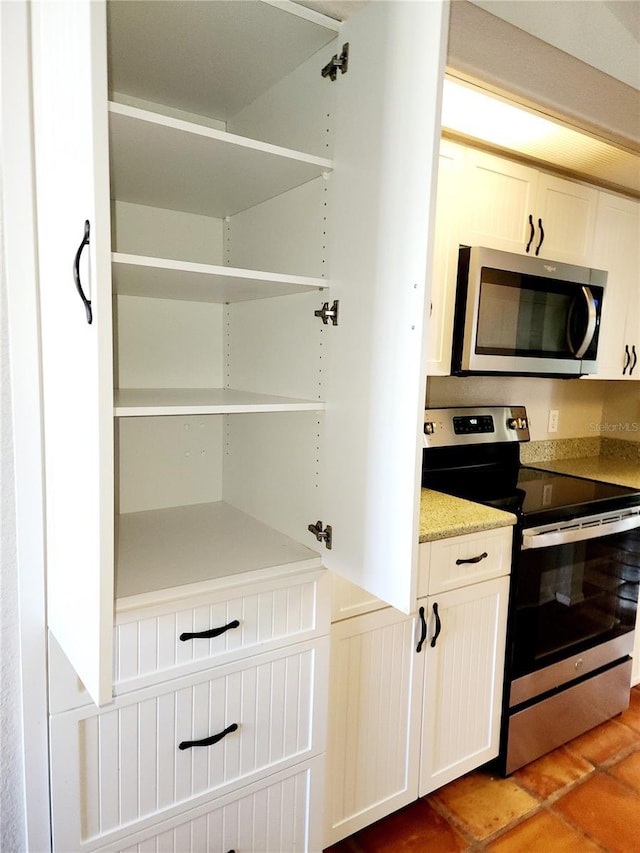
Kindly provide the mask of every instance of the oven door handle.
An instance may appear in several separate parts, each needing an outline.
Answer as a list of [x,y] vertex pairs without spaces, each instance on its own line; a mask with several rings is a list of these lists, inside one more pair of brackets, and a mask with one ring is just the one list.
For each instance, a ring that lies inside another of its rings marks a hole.
[[609,521],[598,522],[582,526],[575,526],[550,530],[546,528],[534,528],[523,531],[522,549],[536,549],[577,542],[606,536],[640,527],[640,512],[635,514]]

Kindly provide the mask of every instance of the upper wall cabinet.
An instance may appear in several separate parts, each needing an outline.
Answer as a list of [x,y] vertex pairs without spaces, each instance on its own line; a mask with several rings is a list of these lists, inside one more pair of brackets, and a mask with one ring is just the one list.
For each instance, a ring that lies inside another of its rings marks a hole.
[[640,278],[640,202],[602,191],[599,196],[593,259],[594,266],[607,270],[608,276],[603,304],[600,334],[598,379],[640,379],[640,366],[637,361],[640,354],[640,307],[638,289]]
[[585,264],[589,262],[592,246],[598,192],[592,188],[548,174],[518,163],[473,149],[467,149],[466,198],[464,225],[464,241],[468,244],[539,256],[568,263]]
[[327,566],[407,613],[415,604],[425,284],[431,190],[437,148],[446,23],[445,3],[369,3],[344,25],[292,2],[216,0],[209,2],[87,2],[33,2],[34,104],[40,255],[47,481],[49,626],[96,702],[111,699],[114,596],[148,601],[161,590],[282,566]]

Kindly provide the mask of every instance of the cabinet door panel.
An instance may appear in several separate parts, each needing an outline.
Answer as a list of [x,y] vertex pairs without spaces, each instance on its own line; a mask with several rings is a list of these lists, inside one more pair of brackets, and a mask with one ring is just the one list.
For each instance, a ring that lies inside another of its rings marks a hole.
[[423,676],[424,654],[416,654],[415,621],[390,608],[340,622],[332,627],[331,652],[330,721],[327,755],[326,832],[325,845],[331,844],[414,800],[417,794],[420,717],[420,686]]
[[[638,282],[640,274],[640,202],[601,192],[599,196],[593,254],[593,266],[608,271],[608,276],[603,303],[599,342],[597,379],[637,379],[640,375],[638,367],[630,374],[625,348],[636,347],[636,351],[640,356],[640,309],[638,297]],[[626,362],[628,367],[623,375]]]
[[434,648],[429,642],[426,647],[426,671],[424,684],[423,721],[419,796],[424,795],[497,756],[499,741],[507,607],[509,577],[503,577],[425,599],[431,623],[429,637],[433,635],[433,604],[437,603],[442,626]]
[[[595,189],[542,172],[539,177],[536,216],[542,219],[544,231],[544,240],[540,248],[539,256],[581,265],[590,265],[593,249],[593,236],[598,192]],[[536,245],[540,237],[536,234]]]
[[466,174],[470,191],[466,195],[462,243],[473,246],[480,246],[524,254],[530,237],[529,216],[534,216],[538,173],[535,169],[469,148],[467,152]]
[[[32,3],[32,25],[34,68],[34,110],[40,278],[46,484],[48,604],[48,624],[96,703],[106,703],[111,697],[111,659],[113,608],[113,469],[111,301],[107,105],[106,22],[105,2]],[[93,321],[89,324],[72,276],[74,258],[84,235],[85,219],[90,222],[89,245],[84,248],[80,263],[81,281],[92,308]]]
[[379,598],[408,613],[415,601],[419,491],[418,470],[420,426],[424,404],[424,378],[422,373],[425,284],[431,228],[430,201],[440,126],[440,98],[446,30],[446,5],[440,1],[427,3],[371,3],[345,24],[339,40],[351,44],[348,72],[331,84],[337,87],[335,166],[332,182],[331,298],[340,300],[339,325],[327,329],[327,401],[325,467],[325,522],[333,526],[333,550],[324,552],[324,564]]

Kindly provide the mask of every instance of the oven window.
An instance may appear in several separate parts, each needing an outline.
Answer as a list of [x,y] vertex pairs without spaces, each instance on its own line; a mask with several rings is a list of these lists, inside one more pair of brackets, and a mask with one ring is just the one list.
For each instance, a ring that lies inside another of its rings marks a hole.
[[634,531],[582,542],[522,551],[514,575],[512,675],[517,678],[635,629],[640,575],[640,533]]

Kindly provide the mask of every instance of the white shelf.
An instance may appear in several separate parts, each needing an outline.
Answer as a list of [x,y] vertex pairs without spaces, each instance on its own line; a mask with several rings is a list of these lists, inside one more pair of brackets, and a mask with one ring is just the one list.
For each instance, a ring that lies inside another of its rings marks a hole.
[[325,402],[305,400],[227,389],[202,389],[179,388],[175,389],[119,389],[114,392],[114,416],[119,417],[127,417],[177,415],[224,414],[285,412],[300,411],[319,411],[325,409]]
[[305,183],[332,169],[332,161],[145,110],[110,102],[111,193],[114,198],[121,201],[223,218],[247,209]]
[[204,302],[227,303],[267,298],[320,289],[329,286],[325,279],[278,274],[228,267],[119,253],[112,253],[114,291],[119,294],[125,295]]
[[[180,108],[193,113],[227,121],[336,37],[340,23],[295,3],[238,2],[234,0],[217,0],[213,2],[190,3],[187,15],[181,3],[156,2],[151,4],[124,2],[108,3],[110,87],[112,91]],[[323,60],[318,59],[318,75]]]
[[295,563],[302,569],[321,565],[318,553],[223,502],[216,502],[126,514],[117,517],[116,599],[120,599],[205,581]]

